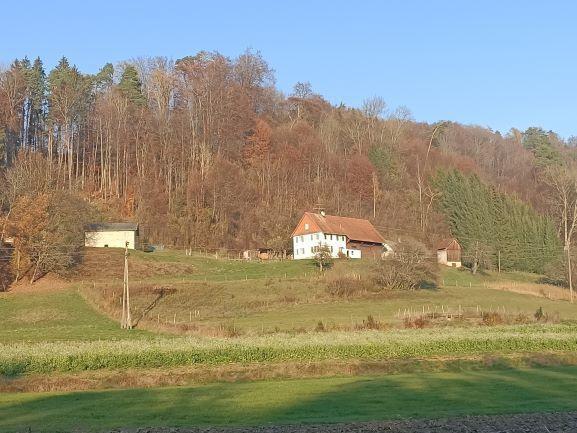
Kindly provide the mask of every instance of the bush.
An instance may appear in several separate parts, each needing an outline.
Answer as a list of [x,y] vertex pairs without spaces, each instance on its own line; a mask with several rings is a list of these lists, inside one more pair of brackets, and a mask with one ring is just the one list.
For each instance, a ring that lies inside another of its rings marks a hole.
[[332,278],[328,281],[326,289],[329,294],[336,297],[349,297],[368,291],[372,286],[371,281],[368,280],[360,276],[346,275]]
[[396,246],[393,257],[384,259],[376,263],[374,270],[374,276],[376,285],[382,289],[399,290],[412,290],[420,288],[431,288],[437,286],[438,274],[438,266],[431,252],[420,242],[413,240],[405,240]]
[[430,325],[430,321],[426,319],[426,318],[422,316],[419,316],[415,318],[405,317],[404,322],[404,327],[408,329],[422,329]]
[[495,312],[483,312],[482,315],[482,323],[485,325],[490,326],[494,326],[499,325],[505,323],[505,320],[503,316],[499,313]]
[[536,311],[534,315],[534,316],[537,321],[541,321],[544,317],[545,315],[543,311],[542,307],[539,307]]

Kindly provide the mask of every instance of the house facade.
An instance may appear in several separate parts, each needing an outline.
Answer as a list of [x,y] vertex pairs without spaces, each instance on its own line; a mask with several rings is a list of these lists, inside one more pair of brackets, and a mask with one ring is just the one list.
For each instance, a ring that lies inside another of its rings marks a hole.
[[461,247],[458,241],[453,238],[445,239],[439,242],[437,246],[437,259],[438,263],[446,266],[458,268],[462,266],[461,257]]
[[292,234],[293,248],[293,259],[312,259],[321,247],[328,247],[333,258],[341,257],[356,258],[367,257],[378,258],[382,256],[385,240],[368,220],[328,215],[323,212],[319,213],[311,213],[307,212],[303,216]]
[[135,249],[138,247],[139,229],[138,224],[134,223],[98,223],[88,225],[85,229],[85,247],[110,248],[125,248],[126,242],[128,242],[128,249]]

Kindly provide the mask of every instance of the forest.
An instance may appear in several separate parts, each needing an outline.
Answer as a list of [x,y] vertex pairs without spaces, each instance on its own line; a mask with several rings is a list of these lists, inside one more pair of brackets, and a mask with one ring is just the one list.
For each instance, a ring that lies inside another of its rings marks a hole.
[[290,233],[303,212],[321,207],[332,214],[370,219],[387,239],[413,238],[432,248],[439,239],[454,235],[463,243],[467,260],[489,268],[499,266],[543,273],[571,251],[574,230],[577,223],[577,187],[575,138],[565,139],[539,127],[502,132],[475,125],[464,125],[447,120],[431,124],[416,121],[407,107],[390,107],[381,96],[368,96],[360,107],[335,106],[316,93],[308,81],[297,82],[289,95],[276,88],[274,71],[258,51],[248,50],[232,59],[215,52],[202,52],[176,60],[161,57],[132,59],[115,65],[106,64],[95,74],[83,73],[65,57],[49,72],[40,60],[18,59],[0,71],[0,238],[14,236],[22,258],[35,268],[66,267],[74,260],[48,264],[81,236],[82,224],[94,220],[139,222],[146,242],[191,248],[290,248]]

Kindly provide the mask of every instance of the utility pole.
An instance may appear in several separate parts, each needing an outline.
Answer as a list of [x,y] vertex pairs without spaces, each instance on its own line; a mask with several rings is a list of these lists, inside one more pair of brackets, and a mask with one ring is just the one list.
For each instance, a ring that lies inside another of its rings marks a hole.
[[570,248],[570,244],[571,243],[567,242],[564,248],[567,254],[568,279],[570,294],[570,302],[573,303],[574,301],[573,289],[572,276],[571,255]]
[[122,306],[122,310],[121,329],[132,329],[132,323],[130,311],[130,299],[128,281],[128,249],[129,243],[127,240],[125,244],[124,265],[124,274],[123,291]]
[[498,272],[501,273],[501,253],[499,249],[498,254]]

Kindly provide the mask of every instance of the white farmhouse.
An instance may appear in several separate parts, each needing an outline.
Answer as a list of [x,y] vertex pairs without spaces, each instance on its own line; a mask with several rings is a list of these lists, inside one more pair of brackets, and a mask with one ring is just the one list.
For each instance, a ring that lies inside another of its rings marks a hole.
[[95,224],[91,224],[85,227],[85,247],[99,247],[124,248],[128,241],[128,249],[135,249],[138,244],[139,231],[138,224],[134,223],[99,223]]
[[368,220],[328,215],[323,212],[318,214],[306,212],[303,216],[292,234],[294,259],[312,259],[320,247],[325,246],[329,248],[333,257],[361,258],[361,256],[379,258],[386,251],[385,240]]

